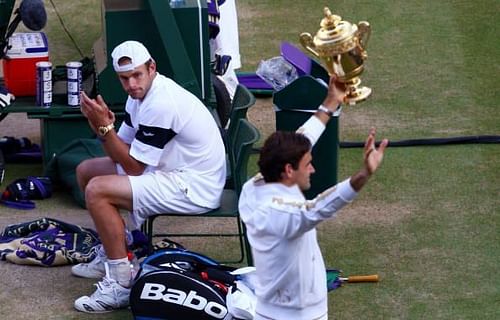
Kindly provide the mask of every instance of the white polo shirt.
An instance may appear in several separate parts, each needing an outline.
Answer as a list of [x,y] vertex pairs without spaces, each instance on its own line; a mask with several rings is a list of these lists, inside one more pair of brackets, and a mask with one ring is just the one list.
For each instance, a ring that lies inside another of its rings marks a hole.
[[188,198],[196,204],[208,208],[217,208],[220,203],[220,196],[224,186],[226,177],[225,150],[221,135],[214,119],[209,111],[198,98],[165,76],[157,74],[149,91],[142,101],[129,97],[126,103],[126,118],[118,132],[118,136],[126,143],[131,145],[130,155],[139,161],[147,165],[145,172],[167,172],[174,171],[181,176],[186,184]]

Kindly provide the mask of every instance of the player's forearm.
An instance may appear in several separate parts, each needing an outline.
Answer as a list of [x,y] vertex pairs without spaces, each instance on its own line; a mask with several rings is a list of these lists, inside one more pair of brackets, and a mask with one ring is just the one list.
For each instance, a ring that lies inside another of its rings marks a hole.
[[353,175],[351,176],[350,183],[353,189],[357,192],[359,192],[369,179],[371,175],[366,168],[364,168],[359,171]]

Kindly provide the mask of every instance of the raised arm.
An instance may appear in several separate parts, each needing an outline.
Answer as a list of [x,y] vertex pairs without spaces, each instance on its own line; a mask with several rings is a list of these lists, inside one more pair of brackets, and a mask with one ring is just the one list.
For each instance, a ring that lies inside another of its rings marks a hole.
[[365,142],[364,149],[364,164],[362,169],[353,175],[351,176],[350,183],[354,190],[358,192],[366,183],[373,173],[377,170],[380,165],[382,161],[385,149],[388,144],[388,140],[384,138],[377,149],[375,143],[376,128],[371,128],[368,136]]
[[345,96],[345,85],[337,81],[336,77],[332,76],[330,79],[327,95],[322,104],[318,108],[318,109],[301,127],[297,129],[297,132],[305,135],[310,140],[312,145],[315,144],[323,132],[327,123],[337,110],[339,106],[343,101]]

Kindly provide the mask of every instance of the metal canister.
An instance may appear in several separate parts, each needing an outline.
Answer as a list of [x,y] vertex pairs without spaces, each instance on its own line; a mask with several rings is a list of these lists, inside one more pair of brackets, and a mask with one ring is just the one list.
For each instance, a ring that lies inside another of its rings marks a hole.
[[36,63],[36,105],[46,108],[50,107],[52,103],[52,63],[47,61],[40,61]]
[[80,92],[82,88],[82,63],[77,61],[73,61],[66,63],[67,73],[67,97],[68,105],[74,107],[78,107],[80,104]]

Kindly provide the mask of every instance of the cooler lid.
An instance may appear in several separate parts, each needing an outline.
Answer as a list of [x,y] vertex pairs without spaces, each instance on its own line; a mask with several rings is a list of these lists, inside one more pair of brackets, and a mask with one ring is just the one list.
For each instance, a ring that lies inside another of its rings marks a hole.
[[24,58],[43,57],[48,56],[48,42],[45,33],[41,32],[30,32],[26,33],[14,33],[9,39],[8,49],[6,53],[6,58]]

